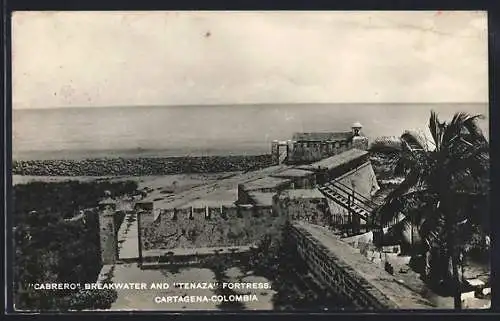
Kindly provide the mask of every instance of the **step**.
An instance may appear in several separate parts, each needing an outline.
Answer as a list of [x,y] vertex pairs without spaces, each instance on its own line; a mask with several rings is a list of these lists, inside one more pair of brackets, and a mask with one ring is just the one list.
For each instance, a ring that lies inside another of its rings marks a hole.
[[[325,188],[322,189],[320,188],[321,191],[325,191],[331,195],[333,197],[347,201],[347,197],[336,192],[337,191],[332,191],[331,189]],[[365,206],[370,207],[375,207],[370,209],[371,210],[375,210],[373,209],[379,205],[369,201],[362,201],[358,199],[356,199],[359,203],[363,203]],[[358,206],[357,204],[356,206]]]
[[[349,202],[346,199],[335,194],[332,195],[331,193],[326,193],[330,198],[338,201],[342,203],[343,205],[348,206],[349,206]],[[354,209],[362,210],[367,211],[357,205],[353,204],[355,205],[350,206]]]
[[[349,207],[348,202],[345,198],[342,197],[337,194],[333,194],[329,192],[325,192],[324,194],[331,199],[340,203],[343,207],[347,208]],[[368,211],[356,205],[352,205],[354,206],[351,206],[351,210],[362,217],[362,218],[366,220],[366,219],[370,214]]]
[[[350,209],[358,213],[365,213],[369,214],[369,212],[365,209],[356,205],[352,205]],[[349,207],[348,202],[344,200],[337,197],[333,197],[336,199],[340,201],[345,207]]]

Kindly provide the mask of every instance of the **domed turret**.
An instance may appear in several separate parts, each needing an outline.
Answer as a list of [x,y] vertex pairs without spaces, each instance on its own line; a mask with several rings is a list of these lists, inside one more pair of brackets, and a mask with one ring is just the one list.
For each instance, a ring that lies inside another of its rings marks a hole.
[[363,126],[358,122],[355,122],[352,126],[352,132],[354,136],[360,136],[360,132]]
[[368,148],[368,138],[362,136],[361,131],[362,127],[363,127],[359,122],[355,122],[352,126],[353,142],[353,147],[359,149],[363,150],[367,150]]

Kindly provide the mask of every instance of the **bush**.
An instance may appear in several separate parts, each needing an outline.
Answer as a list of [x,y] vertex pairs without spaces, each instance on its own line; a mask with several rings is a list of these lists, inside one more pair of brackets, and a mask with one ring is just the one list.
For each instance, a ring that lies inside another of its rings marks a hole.
[[[96,207],[107,190],[111,191],[113,197],[118,197],[133,194],[137,188],[137,182],[130,181],[120,182],[111,182],[107,181],[97,182],[86,182],[71,181],[67,182],[50,183],[42,182],[32,182],[27,184],[15,185],[13,191],[13,212],[14,226],[29,220],[28,215],[39,221],[41,225],[48,221],[55,221],[72,217],[80,210]],[[29,215],[35,210],[36,215]]]
[[68,307],[69,310],[82,310],[109,309],[114,301],[115,302],[118,296],[116,290],[112,289],[103,289],[101,290],[83,290],[76,293],[69,298]]

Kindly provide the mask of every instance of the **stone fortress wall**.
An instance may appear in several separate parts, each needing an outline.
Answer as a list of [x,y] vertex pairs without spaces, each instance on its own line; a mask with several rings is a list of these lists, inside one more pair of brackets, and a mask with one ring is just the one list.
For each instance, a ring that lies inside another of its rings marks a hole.
[[332,141],[311,141],[293,142],[291,151],[290,156],[290,161],[294,163],[302,163],[315,161],[319,160],[335,155],[339,154],[343,152],[352,148],[352,139],[342,139],[344,140]]
[[[182,206],[156,208],[155,202],[138,202],[135,209],[137,213],[139,246],[140,252],[158,249],[225,247],[230,246],[248,246],[256,243],[266,234],[283,227],[286,220],[292,218],[326,226],[338,221],[344,221],[349,217],[346,209],[323,196],[315,187],[335,179],[347,184],[353,184],[359,193],[369,196],[372,191],[378,188],[366,151],[352,148],[354,140],[357,136],[350,132],[342,133],[313,133],[297,134],[295,138],[309,139],[313,136],[324,136],[329,139],[335,139],[345,141],[329,143],[321,151],[336,154],[312,163],[289,166],[283,170],[255,180],[238,185],[237,201],[233,203],[211,202],[204,204],[203,200]],[[101,233],[102,237],[103,255],[110,258],[114,252],[110,247],[116,247],[116,243],[109,240],[110,216],[103,209]]]
[[[358,308],[370,310],[432,308],[432,304],[402,284],[378,265],[371,262],[357,249],[332,234],[332,227],[350,216],[345,206],[332,202],[323,188],[337,184],[349,187],[368,200],[379,187],[366,150],[368,146],[367,139],[358,135],[360,126],[353,126],[351,145],[345,145],[347,149],[331,156],[309,164],[295,164],[282,171],[238,185],[238,201],[228,204],[201,204],[168,208],[155,208],[155,202],[137,202],[136,207],[138,222],[138,243],[140,264],[145,252],[172,249],[170,254],[180,249],[208,249],[208,253],[216,253],[212,250],[234,246],[251,248],[268,233],[287,229],[287,234],[293,241],[298,258],[305,262],[311,275],[328,290],[350,301]],[[102,204],[101,209],[101,241],[103,261],[112,264],[116,261],[116,233],[114,232],[112,206]],[[279,145],[273,144],[273,161],[276,165],[280,163]],[[316,145],[309,145],[312,149],[311,155],[315,155]],[[320,154],[331,149],[320,146]],[[286,149],[288,162],[291,149],[298,146]],[[160,251],[164,255],[170,252]],[[197,252],[191,256],[201,255]]]
[[394,278],[367,260],[362,255],[349,245],[337,239],[328,238],[329,244],[309,231],[312,229],[300,224],[291,223],[287,226],[289,233],[286,233],[294,240],[298,256],[308,265],[308,270],[326,289],[331,290],[353,304],[357,308],[369,310],[392,309],[427,309],[432,307],[431,303],[417,295],[402,285],[395,282]]
[[244,204],[240,205],[225,205],[217,207],[190,207],[159,209],[155,215],[152,203],[139,203],[138,207],[147,208],[140,211],[139,220],[139,235],[141,247],[144,251],[157,249],[195,248],[238,246],[251,245],[257,243],[265,234],[282,227],[285,217],[272,209],[272,206]]
[[360,131],[363,126],[358,123],[354,123],[350,132],[326,132],[304,133],[295,133],[291,140],[283,141],[273,140],[271,148],[271,159],[274,164],[285,162],[288,164],[305,164],[318,161],[344,152],[353,148],[364,150],[368,149],[368,138],[363,136]]
[[[332,226],[350,216],[345,207],[328,199],[321,189],[327,186],[347,186],[368,199],[379,189],[367,152],[367,140],[354,134],[350,144],[344,146],[348,149],[312,163],[295,165],[268,176],[238,185],[238,200],[233,203],[208,204],[203,205],[203,201],[174,208],[155,208],[155,202],[137,202],[135,209],[137,214],[139,258],[141,264],[148,251],[168,255],[183,249],[216,249],[255,246],[266,234],[277,232],[285,228],[296,247],[298,257],[305,262],[311,275],[328,290],[350,301],[358,308],[371,310],[398,308],[430,308],[430,304],[393,280],[390,275],[368,260],[355,249],[332,234]],[[104,203],[101,207],[101,241],[103,261],[110,265],[117,261],[117,246],[112,205]],[[333,150],[328,145],[319,147],[319,154]],[[318,147],[314,146],[310,155],[314,155]],[[279,151],[279,146],[273,145],[273,150]],[[273,159],[279,163],[280,156]]]
[[347,184],[353,184],[358,191],[368,197],[378,188],[373,171],[364,151],[352,150],[335,156],[330,159],[331,168],[319,169],[313,164],[307,169],[294,168],[266,177],[238,185],[238,200],[234,203],[226,203],[214,206],[212,201],[204,205],[202,200],[193,205],[182,206],[177,208],[154,208],[154,203],[137,203],[141,247],[145,250],[162,249],[232,246],[245,246],[257,243],[265,235],[281,228],[287,219],[298,219],[325,226],[330,226],[336,221],[345,221],[349,216],[348,210],[326,198],[317,188],[297,188],[301,187],[315,187],[321,179],[336,177]]

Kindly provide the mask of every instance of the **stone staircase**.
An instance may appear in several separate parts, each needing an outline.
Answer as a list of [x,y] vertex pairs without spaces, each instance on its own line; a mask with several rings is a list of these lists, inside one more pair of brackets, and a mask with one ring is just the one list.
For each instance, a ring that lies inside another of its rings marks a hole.
[[346,185],[339,182],[332,181],[324,184],[318,188],[326,197],[348,210],[355,216],[366,222],[366,227],[370,226],[371,231],[377,234],[377,238],[386,230],[399,222],[403,218],[399,217],[390,222],[383,225],[385,226],[379,226],[373,222],[373,217],[375,210],[381,206],[385,195],[379,195],[370,200],[368,198],[354,191]]
[[286,151],[282,151],[279,156],[279,164],[281,164],[287,161],[288,156],[288,152],[285,150]]
[[355,203],[350,205],[350,200],[346,197],[342,195],[335,191],[329,184],[325,184],[324,186],[320,186],[319,189],[325,196],[343,207],[347,209],[350,209],[352,213],[360,218],[366,222],[368,222],[369,218],[371,215],[371,208],[362,207]]

